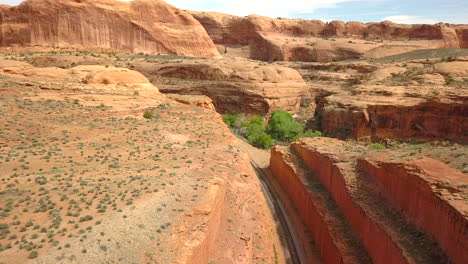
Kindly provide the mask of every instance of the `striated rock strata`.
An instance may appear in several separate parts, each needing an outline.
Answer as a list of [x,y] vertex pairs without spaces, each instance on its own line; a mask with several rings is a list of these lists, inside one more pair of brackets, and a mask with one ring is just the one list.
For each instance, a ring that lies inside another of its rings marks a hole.
[[[410,25],[398,24],[387,21],[378,23],[369,23],[333,21],[326,23],[319,20],[288,19],[282,18],[277,19],[255,15],[240,17],[214,12],[201,12],[191,11],[192,15],[204,26],[210,36],[216,44],[231,45],[250,45],[250,58],[268,61],[274,60],[289,61],[335,61],[359,58],[375,48],[381,48],[388,53],[389,47],[384,44],[375,43],[371,40],[400,41],[389,50],[399,50],[404,49],[409,50],[428,48],[465,48],[467,44],[467,26],[446,24],[441,23],[434,25]],[[349,38],[356,40],[342,39],[345,41],[328,41],[328,37]],[[318,37],[325,39],[324,44],[316,43]]]
[[219,57],[220,55],[201,24],[188,13],[159,0],[137,0],[129,2],[110,0],[28,0],[15,7],[1,6],[0,11],[0,46],[29,46],[62,47],[75,47],[85,49],[95,49],[115,50],[129,52],[141,52],[153,54],[172,54],[201,57]]
[[441,23],[434,25],[414,25],[398,24],[388,21],[376,23],[364,23],[352,21],[346,23],[342,21],[333,21],[326,23],[320,20],[306,20],[300,19],[272,18],[255,15],[241,17],[215,12],[207,12],[191,11],[191,14],[204,26],[208,33],[217,44],[249,44],[250,39],[256,36],[257,32],[268,33],[277,33],[289,36],[308,37],[344,36],[361,37],[367,37],[377,39],[399,40],[402,39],[418,39],[439,40],[442,48],[464,48],[466,44],[466,32],[468,29],[466,25],[454,25]]
[[[270,166],[273,174],[297,208],[301,217],[308,227],[326,263],[359,263],[359,259],[352,261],[351,256],[358,254],[360,242],[363,250],[367,253],[370,260],[362,259],[363,263],[445,263],[447,259],[442,250],[424,233],[418,234],[415,226],[404,224],[404,218],[398,211],[391,208],[373,190],[370,183],[359,172],[356,167],[356,159],[364,149],[340,140],[329,138],[305,138],[292,143],[289,148],[277,147],[272,150]],[[347,254],[343,254],[347,242],[354,246]],[[338,244],[332,241],[341,241]],[[341,216],[341,222],[337,221]]]
[[[443,138],[468,140],[468,111],[467,98],[462,91],[448,87],[442,89],[435,90],[434,86],[404,87],[371,86],[356,87],[353,94],[345,93],[328,96],[318,106],[318,113],[322,131],[328,134],[343,137],[353,137],[359,139],[372,138],[376,139],[395,138],[413,138],[426,140]],[[437,93],[437,99],[433,95]]]
[[466,175],[451,168],[439,161],[430,158],[410,162],[394,161],[387,161],[389,157],[372,157],[359,159],[358,164],[365,174],[369,176],[376,184],[378,193],[398,209],[402,211],[412,223],[432,237],[455,263],[464,263],[468,258],[468,222],[466,201],[460,196],[463,191],[452,184],[464,185],[468,183]]

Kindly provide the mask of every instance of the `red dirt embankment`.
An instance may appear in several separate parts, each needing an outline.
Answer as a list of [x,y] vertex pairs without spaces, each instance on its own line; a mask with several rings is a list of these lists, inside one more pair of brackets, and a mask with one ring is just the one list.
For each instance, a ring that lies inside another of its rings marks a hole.
[[457,171],[434,159],[425,159],[411,162],[399,161],[388,161],[384,158],[369,157],[358,160],[358,164],[362,171],[375,182],[378,193],[404,214],[414,224],[435,239],[454,263],[461,264],[468,260],[468,206],[458,194],[462,191],[454,186],[468,183],[467,175]]

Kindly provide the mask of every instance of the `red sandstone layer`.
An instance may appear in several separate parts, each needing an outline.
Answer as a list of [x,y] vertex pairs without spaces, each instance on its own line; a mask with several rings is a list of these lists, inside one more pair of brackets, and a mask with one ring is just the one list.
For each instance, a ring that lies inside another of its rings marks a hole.
[[363,96],[350,100],[350,95],[336,95],[327,98],[328,104],[320,109],[321,119],[321,128],[323,132],[333,135],[346,134],[340,136],[352,136],[357,139],[368,138],[376,138],[380,139],[389,138],[405,138],[430,139],[443,138],[468,140],[468,115],[468,107],[464,98],[444,101],[429,101],[422,99],[410,98],[403,101],[397,97],[391,98],[387,98],[380,96]]
[[468,180],[466,175],[447,166],[438,160],[426,159],[410,162],[398,161],[392,162],[382,158],[367,158],[358,160],[359,167],[375,181],[380,195],[387,199],[390,203],[401,211],[414,224],[435,239],[454,263],[459,264],[465,263],[468,259],[468,208],[465,201],[459,196],[460,190],[449,185],[467,184]]
[[141,52],[152,54],[171,54],[201,57],[220,57],[219,52],[201,24],[188,13],[178,9],[162,1],[138,0],[127,2],[112,0],[27,0],[17,6],[0,6],[0,46],[15,47],[31,46],[54,47],[73,47],[89,49],[99,49],[123,51],[136,53]]
[[358,256],[360,253],[350,246],[350,239],[344,234],[345,230],[348,226],[338,217],[332,214],[325,204],[327,198],[319,192],[312,190],[304,171],[299,168],[297,160],[285,148],[277,146],[271,150],[271,157],[270,168],[273,174],[296,208],[306,227],[311,234],[320,255],[324,263],[334,263],[338,264],[345,263],[366,263],[369,261],[366,257]]
[[405,234],[400,234],[395,225],[389,222],[390,215],[383,214],[382,205],[374,204],[373,196],[372,198],[362,189],[356,173],[352,167],[351,163],[345,162],[348,157],[344,156],[342,151],[334,150],[337,146],[341,146],[345,149],[346,143],[338,140],[326,138],[302,139],[290,145],[299,155],[304,161],[309,168],[330,193],[352,228],[360,238],[370,257],[373,263],[379,264],[416,263],[422,263],[424,256],[427,252],[420,254],[416,254],[412,252],[415,248],[411,246],[404,245],[402,239]]
[[278,19],[254,15],[242,17],[213,12],[203,12],[191,11],[191,14],[203,25],[214,42],[218,44],[240,44],[247,45],[255,37],[258,32],[267,33],[276,33],[289,36],[304,37],[341,36],[366,37],[376,39],[386,39],[390,40],[409,39],[417,39],[440,40],[441,46],[445,48],[466,48],[468,44],[468,27],[464,25],[453,25],[440,23],[435,25],[412,25],[398,24],[387,21],[378,23],[362,23],[354,21],[346,23],[342,21],[332,21],[328,23],[318,20],[288,19],[284,18]]

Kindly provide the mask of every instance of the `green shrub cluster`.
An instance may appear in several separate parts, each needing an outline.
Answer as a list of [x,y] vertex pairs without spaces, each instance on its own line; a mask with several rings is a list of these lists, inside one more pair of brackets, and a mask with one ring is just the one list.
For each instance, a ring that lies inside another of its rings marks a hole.
[[274,143],[274,142],[271,136],[265,132],[265,128],[264,121],[263,117],[257,115],[251,117],[250,122],[243,122],[241,127],[245,128],[244,135],[247,139],[250,144],[256,147],[262,148],[266,149],[271,147]]
[[152,119],[154,115],[154,114],[150,109],[146,109],[148,110],[145,110],[143,117],[147,119]]
[[235,127],[235,125],[238,119],[238,115],[236,114],[226,114],[224,115],[223,116],[223,121],[231,128]]
[[288,143],[296,140],[302,137],[314,137],[321,136],[321,132],[319,131],[306,130],[303,124],[295,121],[290,113],[279,110],[273,112],[267,125],[266,125],[263,117],[255,115],[246,121],[241,121],[238,114],[227,114],[223,116],[224,122],[236,133],[246,138],[250,144],[257,147],[264,148],[269,148],[278,142],[283,142]]

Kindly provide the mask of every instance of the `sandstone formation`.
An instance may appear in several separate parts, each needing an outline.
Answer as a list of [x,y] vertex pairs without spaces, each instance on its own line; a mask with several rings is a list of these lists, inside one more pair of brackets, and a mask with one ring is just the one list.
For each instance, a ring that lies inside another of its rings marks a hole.
[[90,49],[113,50],[137,53],[140,52],[152,54],[171,54],[201,57],[219,57],[218,51],[202,26],[188,13],[159,0],[139,0],[128,2],[112,0],[27,0],[19,5],[12,7],[3,6],[0,10],[0,46],[21,46],[72,47],[83,49]]
[[365,174],[370,176],[377,186],[378,193],[404,214],[407,218],[419,228],[432,237],[455,263],[464,263],[468,257],[468,220],[467,215],[468,209],[465,201],[462,196],[463,190],[457,187],[468,183],[466,175],[449,167],[440,161],[433,159],[424,159],[410,162],[394,161],[387,161],[388,157],[369,158],[359,159],[358,164]]
[[32,58],[29,63],[36,67],[44,68],[45,67],[49,67],[68,68],[80,65],[112,65],[111,61],[107,58],[97,58],[90,56],[83,58],[83,56],[69,55],[43,55]]
[[216,44],[249,44],[250,39],[255,37],[258,32],[263,33],[277,33],[289,36],[311,37],[338,36],[366,37],[376,39],[387,39],[391,40],[412,39],[420,39],[439,40],[442,48],[464,48],[466,44],[466,33],[467,27],[463,25],[454,25],[441,23],[434,25],[412,25],[398,24],[387,21],[376,23],[363,23],[352,21],[346,23],[342,21],[333,21],[326,23],[319,20],[311,20],[263,17],[256,15],[252,15],[244,17],[240,17],[214,12],[205,12],[191,11],[191,13],[205,28]]
[[322,131],[328,134],[345,137],[382,139],[387,138],[404,138],[431,139],[444,138],[468,140],[468,121],[468,109],[466,96],[440,99],[422,98],[414,98],[393,94],[392,97],[379,95],[364,94],[352,97],[343,95],[333,95],[325,98],[318,111],[320,117]]
[[236,111],[266,115],[277,109],[293,112],[298,112],[302,100],[309,101],[311,97],[306,85],[297,71],[289,68],[278,66],[267,66],[249,61],[206,61],[188,61],[157,65],[145,63],[135,63],[134,67],[154,80],[161,92],[191,95],[205,95],[212,99],[217,110],[221,112],[228,111]]
[[178,102],[189,105],[192,105],[204,108],[211,110],[216,111],[215,106],[214,108],[213,102],[209,97],[201,95],[189,95],[171,94],[167,94],[167,97]]
[[[366,45],[348,45],[354,42],[348,40],[344,43],[337,43],[326,41],[326,44],[320,44],[315,47],[309,45],[316,38],[327,38],[332,37],[358,39],[367,39],[363,43],[370,40],[405,41],[389,50],[395,54],[422,48],[466,48],[467,27],[462,25],[453,25],[440,23],[435,25],[406,25],[393,23],[388,21],[377,23],[369,23],[365,24],[353,21],[346,23],[339,21],[332,21],[327,23],[317,20],[289,19],[281,18],[276,19],[254,15],[240,17],[214,12],[199,12],[191,11],[192,15],[204,26],[210,36],[216,44],[231,45],[250,45],[251,52],[250,58],[268,61],[274,60],[289,61],[334,61],[358,58],[373,48],[378,48],[386,44]],[[417,41],[424,40],[430,41],[421,46]],[[383,51],[387,51],[387,55],[391,55],[387,46]],[[293,38],[292,42],[283,40],[288,38]],[[413,44],[406,43],[409,39]],[[282,41],[277,41],[279,37]]]
[[[468,97],[465,91],[468,86],[468,74],[466,70],[466,57],[460,57],[454,58],[449,61],[446,57],[430,59],[407,60],[400,63],[371,63],[363,61],[355,62],[313,63],[288,63],[287,65],[298,70],[309,86],[317,105],[314,121],[317,129],[321,130],[326,135],[347,138],[381,140],[389,138],[430,140],[439,139],[467,140]],[[427,50],[428,55],[432,51]]]
[[360,46],[350,45],[346,43],[335,42],[326,40],[315,40],[315,42],[310,42],[306,39],[298,40],[296,39],[280,38],[276,35],[272,35],[259,33],[252,40],[250,44],[250,58],[258,60],[269,61],[293,61],[316,62],[322,62],[339,61],[349,59],[358,59],[373,47],[366,44],[364,47]]
[[[270,164],[274,176],[280,183],[283,189],[293,201],[303,220],[309,228],[317,247],[329,263],[347,263],[350,255],[340,255],[340,251],[329,247],[330,243],[346,229],[355,233],[373,263],[443,263],[448,261],[440,249],[432,242],[430,233],[415,235],[417,227],[410,225],[402,226],[403,216],[398,211],[388,208],[369,182],[360,174],[355,166],[357,157],[362,150],[357,147],[343,141],[327,138],[316,138],[312,139],[302,139],[292,144],[289,148],[279,147],[273,148]],[[343,229],[336,230],[329,235],[329,231],[333,226],[334,218],[324,217],[327,213],[334,212],[335,216],[341,213],[344,217],[345,224],[340,225]],[[439,203],[429,205],[433,220],[446,215]],[[457,231],[456,239],[462,239],[467,236],[459,228],[466,225],[466,217],[458,218],[452,215],[461,223],[454,226]],[[330,195],[333,206],[317,207],[317,204],[324,203],[328,199],[311,199],[311,195]],[[385,197],[394,198],[395,189],[391,189]],[[317,180],[322,191],[314,190]],[[444,177],[443,172],[439,172],[438,177]],[[334,262],[331,257],[338,257]],[[339,248],[345,246],[341,243]]]
[[[107,93],[133,94],[138,93],[144,95],[155,95],[159,94],[159,90],[149,82],[145,76],[138,72],[123,68],[118,68],[114,67],[93,65],[79,66],[68,69],[64,69],[53,67],[41,68],[37,68],[27,63],[8,60],[0,60],[0,74],[21,79],[31,79],[44,83],[44,89],[59,90],[67,89],[67,84],[74,86],[74,89],[99,91]],[[81,85],[78,89],[77,84]]]
[[297,209],[303,222],[310,232],[321,258],[324,263],[369,263],[369,259],[362,247],[358,239],[349,233],[349,226],[341,214],[331,212],[336,211],[336,205],[328,195],[324,195],[325,191],[321,188],[317,182],[312,181],[310,176],[305,169],[300,167],[300,161],[283,147],[277,146],[271,150],[271,157],[270,168],[279,184],[287,194]]

